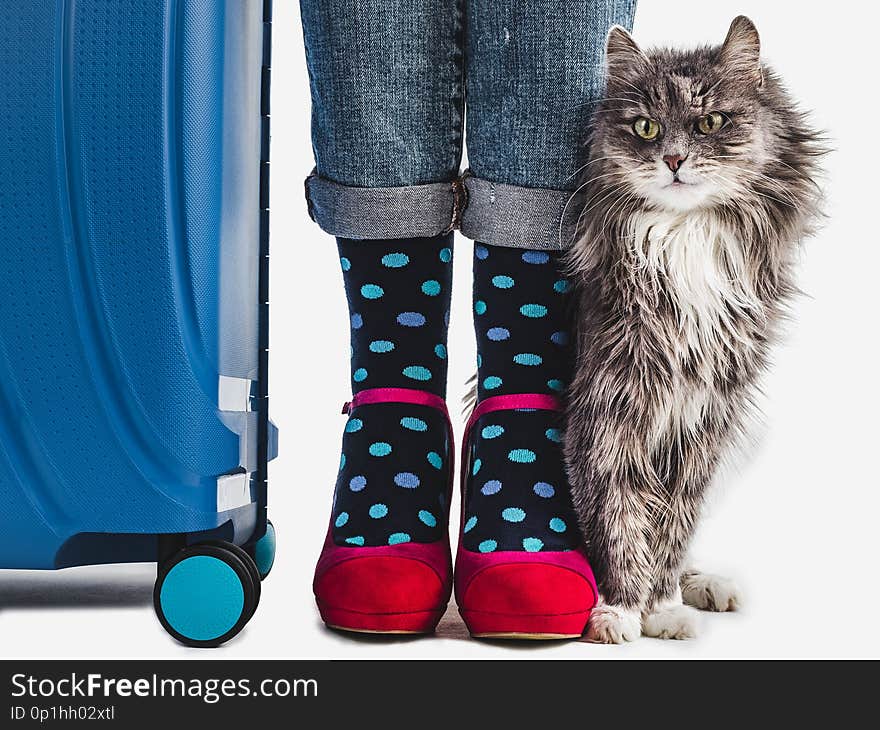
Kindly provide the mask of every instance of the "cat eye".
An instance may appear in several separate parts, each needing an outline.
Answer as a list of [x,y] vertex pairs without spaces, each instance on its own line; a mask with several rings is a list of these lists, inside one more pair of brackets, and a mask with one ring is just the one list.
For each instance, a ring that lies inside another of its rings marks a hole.
[[657,138],[661,129],[660,124],[654,120],[643,117],[638,117],[633,125],[633,129],[636,135],[642,139],[647,141],[651,141]]
[[718,131],[726,125],[727,120],[721,113],[713,112],[698,118],[696,125],[697,129],[701,134],[708,135],[712,134]]

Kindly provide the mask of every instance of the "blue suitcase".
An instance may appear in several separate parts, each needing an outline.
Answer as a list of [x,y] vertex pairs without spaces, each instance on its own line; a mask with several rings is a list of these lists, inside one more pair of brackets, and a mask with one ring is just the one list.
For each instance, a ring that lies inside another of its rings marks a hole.
[[266,519],[267,463],[276,453],[277,435],[268,417],[268,197],[270,0],[0,0],[0,347],[0,568],[43,569],[121,562],[158,562],[155,604],[162,625],[179,641],[193,646],[216,646],[236,635],[253,615],[274,556],[274,532]]

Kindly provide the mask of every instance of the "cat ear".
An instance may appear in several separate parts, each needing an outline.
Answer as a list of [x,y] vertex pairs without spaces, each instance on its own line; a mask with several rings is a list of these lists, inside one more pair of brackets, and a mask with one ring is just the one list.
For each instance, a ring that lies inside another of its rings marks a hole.
[[608,34],[606,44],[606,56],[607,72],[610,79],[625,78],[648,63],[647,57],[628,32],[619,25],[613,25]]
[[720,51],[720,62],[736,74],[753,80],[760,87],[763,83],[763,73],[760,58],[760,37],[754,24],[748,17],[740,15],[733,20],[725,40]]

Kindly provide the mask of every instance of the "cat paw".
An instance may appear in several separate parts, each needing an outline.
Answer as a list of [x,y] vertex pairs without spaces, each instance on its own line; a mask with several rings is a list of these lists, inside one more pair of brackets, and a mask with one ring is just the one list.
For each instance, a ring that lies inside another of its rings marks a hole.
[[590,617],[586,635],[586,640],[593,643],[614,644],[621,644],[638,639],[641,634],[641,628],[638,613],[618,606],[606,605],[599,605],[593,609]]
[[702,610],[720,612],[736,611],[742,606],[742,597],[739,589],[734,582],[721,576],[693,571],[688,571],[682,574],[680,582],[683,600],[686,605]]
[[699,632],[699,621],[697,612],[685,605],[674,605],[661,608],[646,614],[642,620],[641,630],[646,636],[660,639],[683,640],[696,638]]

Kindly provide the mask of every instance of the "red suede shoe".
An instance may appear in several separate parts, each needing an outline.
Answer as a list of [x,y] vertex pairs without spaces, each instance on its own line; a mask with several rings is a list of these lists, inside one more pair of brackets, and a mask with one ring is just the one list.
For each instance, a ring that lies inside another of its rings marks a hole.
[[[370,547],[339,546],[333,542],[331,523],[315,573],[313,588],[321,617],[328,627],[351,632],[386,634],[424,634],[433,632],[445,612],[452,590],[452,567],[451,550],[447,529],[445,539],[432,543],[415,543]],[[451,426],[445,402],[438,396],[424,391],[396,388],[379,388],[360,391],[345,408],[343,413],[350,413],[359,406],[383,403],[402,403],[433,407],[442,412],[446,418],[449,436],[449,453],[447,506],[451,496],[454,467],[454,451]]]
[[[460,613],[472,636],[481,638],[552,639],[578,638],[582,635],[598,596],[595,579],[585,553],[581,550],[558,552],[539,552],[501,551],[482,553],[466,550],[459,539],[455,570],[455,592]],[[561,407],[558,398],[540,394],[522,394],[487,398],[478,404],[469,420],[464,438],[464,453],[468,454],[472,428],[482,416],[493,411],[523,409],[559,411]],[[462,467],[462,521],[466,502],[464,492],[470,466],[465,456]]]

